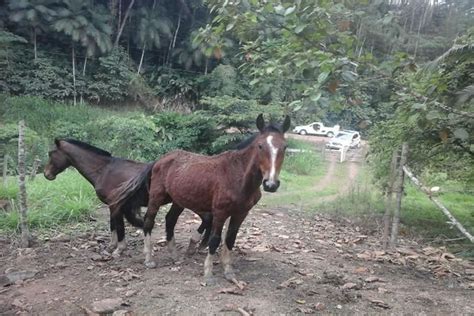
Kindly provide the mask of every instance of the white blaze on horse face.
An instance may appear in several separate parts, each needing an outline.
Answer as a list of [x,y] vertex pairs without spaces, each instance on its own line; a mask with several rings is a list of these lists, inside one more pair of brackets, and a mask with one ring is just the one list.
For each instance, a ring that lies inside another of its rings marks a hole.
[[270,134],[266,139],[268,146],[269,144],[271,159],[271,168],[269,177],[268,181],[275,182],[276,166],[276,160],[278,152],[278,148],[275,147],[272,142],[273,138],[272,134],[271,136]]

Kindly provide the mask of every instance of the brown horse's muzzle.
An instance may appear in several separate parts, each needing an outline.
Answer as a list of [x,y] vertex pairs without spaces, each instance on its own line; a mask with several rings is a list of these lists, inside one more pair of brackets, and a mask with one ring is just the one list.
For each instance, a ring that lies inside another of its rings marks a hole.
[[264,180],[263,183],[263,187],[264,191],[271,192],[276,192],[280,185],[280,181],[279,180],[273,181],[268,180]]
[[48,180],[53,181],[51,180],[55,180],[56,176],[50,173],[49,170],[45,170],[44,173],[44,177]]

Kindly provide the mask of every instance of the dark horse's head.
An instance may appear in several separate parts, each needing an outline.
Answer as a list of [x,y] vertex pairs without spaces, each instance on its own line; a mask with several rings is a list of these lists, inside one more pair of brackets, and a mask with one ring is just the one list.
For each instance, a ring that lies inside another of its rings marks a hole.
[[287,144],[283,134],[290,128],[290,120],[289,116],[286,116],[284,121],[281,125],[265,124],[262,113],[257,117],[256,124],[260,132],[255,138],[254,143],[258,149],[259,168],[263,176],[263,190],[270,192],[276,192],[280,184],[279,175],[282,165]]
[[46,179],[51,180],[55,180],[56,176],[70,166],[71,164],[70,160],[64,151],[61,150],[61,140],[55,138],[55,148],[48,153],[49,159],[47,164],[44,169],[44,175]]

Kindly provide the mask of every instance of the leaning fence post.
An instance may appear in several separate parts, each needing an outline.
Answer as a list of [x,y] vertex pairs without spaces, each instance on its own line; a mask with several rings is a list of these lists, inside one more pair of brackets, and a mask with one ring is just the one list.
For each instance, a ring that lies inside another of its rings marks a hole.
[[29,247],[30,243],[30,239],[28,226],[27,219],[27,197],[25,181],[26,173],[26,165],[25,161],[26,159],[24,137],[25,124],[22,119],[19,123],[18,151],[18,161],[19,183],[19,195],[20,217],[21,239],[21,246],[25,248]]
[[392,217],[393,209],[393,199],[394,185],[396,177],[398,159],[399,155],[399,149],[394,150],[390,167],[390,172],[387,190],[387,195],[386,202],[385,211],[383,219],[384,223],[383,236],[382,240],[383,242],[383,249],[385,250],[388,248],[390,232],[390,226]]
[[35,157],[32,168],[30,176],[30,181],[32,181],[34,180],[37,173],[38,168],[41,161],[38,157],[39,156],[35,156]]
[[2,176],[3,186],[5,187],[7,183],[8,164],[8,160],[9,158],[7,154],[5,154],[3,160],[3,171]]
[[401,203],[403,194],[403,190],[404,174],[403,168],[407,161],[408,151],[408,144],[403,142],[402,148],[399,166],[398,167],[397,178],[395,183],[396,201],[393,217],[390,244],[393,247],[395,247],[397,243],[399,227],[400,215]]

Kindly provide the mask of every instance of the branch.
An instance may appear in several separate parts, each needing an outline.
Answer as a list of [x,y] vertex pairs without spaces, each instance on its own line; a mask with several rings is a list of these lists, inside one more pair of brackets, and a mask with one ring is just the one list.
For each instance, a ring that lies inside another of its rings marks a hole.
[[431,191],[426,187],[418,180],[407,166],[402,166],[403,170],[405,173],[419,189],[423,192],[428,195],[429,199],[433,201],[434,204],[440,208],[443,213],[447,216],[451,223],[455,225],[461,233],[469,239],[474,244],[474,238],[453,216],[446,207],[445,208],[437,198],[433,197]]

